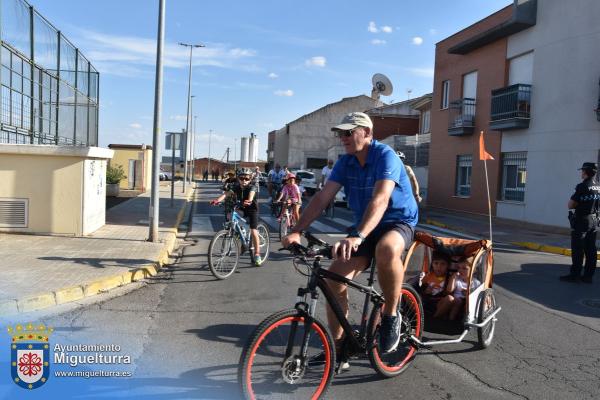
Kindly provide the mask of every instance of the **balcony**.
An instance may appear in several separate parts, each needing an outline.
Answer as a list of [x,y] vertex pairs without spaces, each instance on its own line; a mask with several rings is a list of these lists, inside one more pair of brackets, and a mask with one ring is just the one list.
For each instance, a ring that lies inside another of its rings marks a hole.
[[529,127],[530,117],[531,93],[531,85],[525,84],[515,84],[510,86],[498,89],[492,90],[491,113],[490,129],[502,131],[516,129],[524,129]]
[[474,130],[476,104],[476,100],[472,98],[464,98],[462,99],[451,102],[449,108],[449,117],[448,134],[455,136],[471,135]]

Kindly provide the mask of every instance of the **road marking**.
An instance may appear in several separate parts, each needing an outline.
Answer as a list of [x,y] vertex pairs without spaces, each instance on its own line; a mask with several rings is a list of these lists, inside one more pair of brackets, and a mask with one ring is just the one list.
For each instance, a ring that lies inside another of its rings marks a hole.
[[345,219],[337,217],[335,218],[327,218],[330,220],[343,226],[344,226],[348,227],[352,225],[352,221],[350,220]]
[[315,221],[311,223],[310,228],[312,228],[316,229],[322,233],[339,233],[340,229],[334,227],[320,222],[319,221]]
[[206,216],[200,216],[194,215],[192,218],[192,228],[189,233],[191,234],[208,233],[214,233],[215,231],[210,217]]
[[276,217],[270,216],[260,216],[260,219],[264,221],[269,227],[276,230],[277,232],[279,229],[279,222]]

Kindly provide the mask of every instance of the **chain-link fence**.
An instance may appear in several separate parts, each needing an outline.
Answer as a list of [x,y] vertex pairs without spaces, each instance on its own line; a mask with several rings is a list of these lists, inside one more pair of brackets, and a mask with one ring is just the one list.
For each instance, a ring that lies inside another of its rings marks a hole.
[[67,38],[24,0],[0,0],[0,81],[1,85],[0,106],[0,143],[44,144],[98,146],[98,102],[99,74],[79,50],[69,42]]

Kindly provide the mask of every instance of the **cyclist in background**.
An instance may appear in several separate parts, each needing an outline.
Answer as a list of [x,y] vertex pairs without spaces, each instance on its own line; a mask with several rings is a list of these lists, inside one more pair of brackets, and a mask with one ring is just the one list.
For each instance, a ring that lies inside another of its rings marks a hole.
[[412,168],[408,165],[405,162],[406,157],[404,153],[398,150],[397,154],[403,163],[410,181],[414,196],[417,203],[419,203],[422,201],[422,197],[420,195],[420,189],[418,181],[414,172]]
[[284,178],[286,173],[282,170],[280,164],[276,162],[275,168],[271,170],[268,174],[268,186],[269,196],[274,199],[282,183],[283,178]]
[[286,183],[276,201],[277,203],[283,199],[283,201],[290,201],[292,205],[292,210],[295,222],[299,220],[299,212],[302,200],[301,199],[302,195],[298,186],[296,183],[296,177],[293,173],[289,173],[286,177]]
[[[353,280],[369,266],[372,258],[376,259],[378,280],[385,298],[379,343],[382,352],[387,353],[396,349],[400,339],[400,303],[404,271],[401,257],[404,251],[411,244],[418,219],[418,209],[404,165],[389,146],[379,142],[373,138],[373,125],[369,116],[361,112],[354,112],[345,116],[340,124],[332,128],[346,152],[335,164],[324,188],[314,196],[290,234],[282,239],[282,244],[287,248],[293,243],[300,243],[300,231],[307,229],[333,199],[343,185],[348,203],[354,214],[354,226],[351,233],[333,246],[334,261],[328,270]],[[335,314],[328,305],[327,312],[329,325],[338,350],[342,343],[344,332]],[[347,285],[329,280],[329,285],[346,314],[348,310],[348,296]]]
[[[237,173],[237,181],[229,186],[229,190],[235,194],[236,200],[242,203],[242,210],[244,213],[244,217],[248,220],[251,232],[251,236],[255,253],[254,256],[254,264],[259,265],[263,262],[260,255],[259,238],[257,229],[258,221],[258,207],[256,195],[257,191],[255,186],[251,184],[252,174],[252,170],[248,168],[240,168]],[[216,205],[226,198],[227,192],[210,202],[211,205]]]

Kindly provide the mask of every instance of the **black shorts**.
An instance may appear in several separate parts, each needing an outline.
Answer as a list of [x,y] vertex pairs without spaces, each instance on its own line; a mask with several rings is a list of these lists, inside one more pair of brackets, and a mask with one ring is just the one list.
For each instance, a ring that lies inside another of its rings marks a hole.
[[364,257],[371,261],[375,254],[376,246],[382,236],[388,232],[393,230],[399,233],[404,240],[406,248],[410,246],[414,237],[414,227],[402,222],[392,222],[383,224],[377,227],[368,235],[355,252],[351,253],[353,257]]
[[256,204],[257,203],[252,203],[250,206],[246,206],[242,208],[242,209],[244,213],[244,217],[248,222],[251,230],[252,229],[257,229],[258,221],[258,208]]

